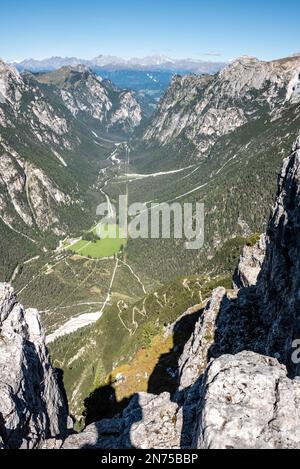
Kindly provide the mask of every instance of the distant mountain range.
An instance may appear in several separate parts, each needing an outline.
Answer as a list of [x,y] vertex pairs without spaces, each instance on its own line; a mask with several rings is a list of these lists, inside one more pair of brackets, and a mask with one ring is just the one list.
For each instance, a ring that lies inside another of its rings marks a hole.
[[175,59],[162,55],[154,55],[142,58],[138,58],[124,59],[119,57],[107,55],[100,55],[90,60],[73,57],[56,57],[46,58],[42,60],[28,59],[18,62],[12,62],[20,71],[28,70],[33,72],[54,70],[66,66],[76,66],[82,64],[90,67],[93,69],[97,68],[109,70],[146,70],[150,71],[161,70],[166,70],[176,72],[181,72],[181,71],[197,73],[215,73],[226,66],[226,63],[197,60],[189,58],[183,59]]
[[48,72],[53,71],[65,66],[74,67],[80,65],[84,65],[103,78],[111,81],[121,88],[128,88],[140,93],[142,93],[153,99],[158,101],[167,88],[174,74],[187,74],[191,73],[200,74],[216,74],[228,64],[221,62],[214,62],[189,59],[173,59],[163,55],[155,55],[143,58],[132,58],[127,60],[119,57],[107,55],[100,55],[90,60],[73,57],[53,57],[40,60],[30,59],[19,62],[11,62],[20,72],[29,71],[33,73]]

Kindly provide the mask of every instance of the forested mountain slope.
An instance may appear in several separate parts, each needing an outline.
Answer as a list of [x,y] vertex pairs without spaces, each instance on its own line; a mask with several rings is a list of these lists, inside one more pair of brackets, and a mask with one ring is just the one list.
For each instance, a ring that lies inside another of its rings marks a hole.
[[0,222],[3,235],[0,254],[1,262],[1,279],[9,279],[17,264],[38,254],[53,244],[58,237],[64,237],[68,232],[85,228],[92,223],[96,203],[91,188],[110,150],[114,147],[114,143],[133,131],[142,121],[144,113],[133,92],[119,90],[110,83],[102,80],[87,70],[66,68],[46,76],[20,75],[17,70],[1,61],[0,66]]
[[[151,260],[145,267],[146,273],[154,275],[163,251],[164,262],[160,271],[160,280],[169,279],[176,273],[193,272],[227,240],[239,235],[246,236],[254,232],[262,232],[271,206],[276,179],[283,157],[288,151],[298,134],[300,125],[300,60],[298,56],[271,62],[261,62],[254,58],[242,57],[214,76],[176,76],[162,100],[155,115],[146,130],[142,141],[136,143],[131,159],[129,197],[133,200],[145,201],[150,210],[150,202],[203,202],[205,206],[205,249],[189,253],[178,239],[173,241],[139,240],[127,244],[136,267],[141,261],[141,252],[151,252]],[[120,187],[120,183],[111,183],[111,195]],[[135,249],[139,242],[139,250]]]

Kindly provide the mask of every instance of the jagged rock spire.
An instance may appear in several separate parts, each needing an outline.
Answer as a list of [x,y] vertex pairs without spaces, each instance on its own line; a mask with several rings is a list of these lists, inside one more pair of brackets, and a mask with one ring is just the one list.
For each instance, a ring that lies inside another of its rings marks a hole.
[[56,374],[51,365],[45,345],[43,332],[37,311],[32,309],[27,311],[18,303],[14,291],[8,284],[0,283],[0,374],[1,378],[0,385],[0,447],[9,448],[33,448],[37,446],[48,437],[64,436],[66,431],[67,411],[57,379]]

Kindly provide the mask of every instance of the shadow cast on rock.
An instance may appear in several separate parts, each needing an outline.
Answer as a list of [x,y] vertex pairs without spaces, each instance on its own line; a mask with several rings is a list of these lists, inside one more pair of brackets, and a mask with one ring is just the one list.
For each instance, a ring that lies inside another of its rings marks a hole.
[[143,411],[139,401],[140,397],[137,393],[127,399],[123,399],[121,402],[117,402],[114,388],[111,384],[101,387],[86,400],[86,412],[87,418],[94,418],[100,416],[96,423],[85,429],[93,432],[93,442],[83,443],[80,449],[136,449],[131,439],[131,429],[134,423],[142,421],[143,417]]
[[124,399],[121,401],[117,401],[116,392],[113,386],[113,382],[111,376],[110,376],[108,384],[100,387],[95,390],[85,399],[84,404],[85,408],[84,412],[85,422],[86,425],[99,421],[103,419],[110,419],[120,414],[128,405],[132,397],[132,396]]
[[194,331],[195,325],[203,312],[203,308],[196,311],[196,312],[184,315],[175,324],[173,330],[173,347],[169,352],[161,355],[148,381],[148,392],[157,395],[168,391],[172,396],[177,391],[179,374],[179,360],[183,352],[185,346]]
[[[114,383],[110,377],[109,383],[95,390],[84,402],[85,408],[84,414],[85,418],[85,422],[87,426],[93,423],[91,430],[93,434],[93,443],[82,444],[81,449],[97,449],[102,448],[131,449],[135,447],[131,440],[131,429],[133,424],[143,420],[143,409],[139,402],[140,396],[136,394],[121,401],[117,401]],[[162,354],[149,379],[148,384],[148,392],[155,395],[168,392],[173,396],[177,390],[179,373],[179,359],[187,342],[190,338],[194,330],[196,323],[203,312],[203,308],[183,316],[175,323],[173,330],[173,346],[169,353]]]

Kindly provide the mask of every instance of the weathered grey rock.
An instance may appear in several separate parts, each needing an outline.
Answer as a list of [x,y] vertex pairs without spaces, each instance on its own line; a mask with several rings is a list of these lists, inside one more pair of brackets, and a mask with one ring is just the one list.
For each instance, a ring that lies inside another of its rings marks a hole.
[[171,401],[170,395],[166,393],[156,396],[144,393],[139,393],[133,398],[121,417],[108,420],[104,420],[88,426],[82,433],[69,436],[62,445],[62,449],[78,449],[89,448],[108,449],[113,448],[118,449],[133,448],[144,449],[155,448],[159,449],[168,448],[180,448],[182,421],[182,412],[180,408],[176,403]]
[[266,243],[265,235],[262,235],[258,241],[256,242],[254,246],[245,246],[236,271],[234,275],[234,283],[237,288],[248,287],[256,285],[258,277],[262,267],[264,259],[265,259]]
[[117,449],[134,448],[147,449],[152,448],[165,449],[189,448],[208,449],[246,448],[259,449],[300,448],[300,380],[287,379],[286,368],[278,363],[276,359],[249,352],[243,352],[237,355],[225,355],[211,362],[203,378],[197,381],[187,393],[182,406],[172,401],[168,392],[158,396],[142,393],[135,396],[121,417],[95,423],[87,427],[82,433],[69,436],[64,442],[50,440],[44,444],[44,448],[81,449]]
[[214,341],[215,331],[217,319],[221,306],[223,300],[226,293],[225,289],[220,287],[213,292],[211,300],[208,303],[196,325],[195,329],[190,339],[185,346],[184,350],[179,360],[179,371],[180,381],[178,390],[180,391],[194,384],[204,371],[208,362],[208,351]]
[[108,129],[128,132],[132,132],[141,122],[143,118],[143,112],[136,95],[133,91],[122,91],[109,82],[94,74],[91,70],[86,67],[80,66],[74,67],[70,66],[61,68],[55,72],[51,72],[38,79],[47,83],[52,83],[61,88],[61,96],[66,106],[75,117],[81,113],[87,117],[95,119],[107,131]]
[[[83,143],[84,137],[79,129],[88,122],[90,130],[86,129],[86,137],[91,146],[90,154],[97,153],[101,142],[100,135],[104,132],[122,134],[132,133],[145,117],[145,106],[140,104],[138,95],[132,91],[119,89],[107,80],[103,80],[87,69],[80,67],[76,68],[65,67],[56,72],[34,77],[31,73],[20,74],[14,67],[0,60],[0,218],[11,229],[27,233],[23,224],[35,228],[36,224],[40,231],[52,230],[57,236],[62,236],[69,232],[66,217],[62,214],[67,207],[71,211],[79,205],[85,203],[75,181],[72,189],[57,178],[57,174],[62,171],[67,179],[70,163]],[[53,86],[45,92],[45,83]],[[52,168],[50,172],[47,162],[50,158]],[[38,157],[28,159],[30,153]],[[20,229],[20,217],[23,222]],[[37,244],[35,239],[30,241]]]
[[293,363],[292,356],[294,350],[293,341],[300,338],[300,214],[299,210],[300,204],[300,151],[298,138],[293,148],[292,154],[284,161],[278,184],[278,190],[276,200],[267,231],[267,237],[266,256],[258,284],[257,290],[260,301],[259,315],[266,330],[265,347],[265,353],[276,357],[282,362],[286,364],[292,373],[299,374],[299,367],[297,363]]
[[17,303],[15,295],[11,287],[7,284],[0,283],[0,309],[1,313],[0,334],[0,436],[5,447],[10,448],[33,448],[42,440],[52,436],[64,435],[66,431],[66,420],[67,416],[65,404],[58,384],[56,375],[51,365],[44,341],[44,336],[37,311],[33,310],[24,311],[21,305]]

